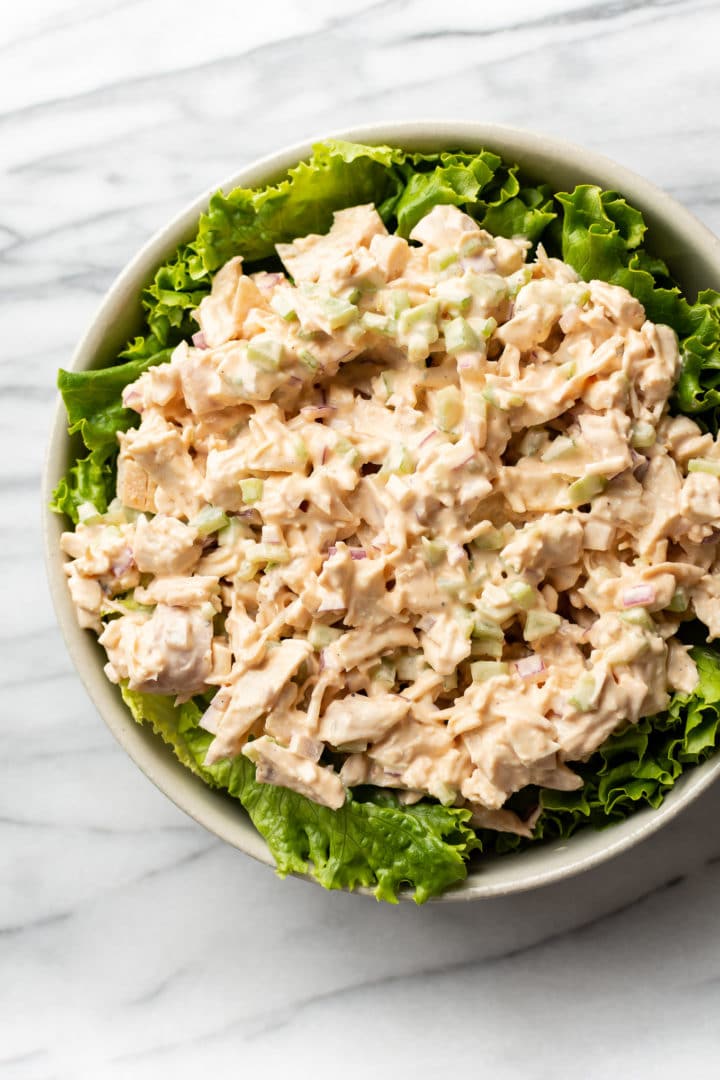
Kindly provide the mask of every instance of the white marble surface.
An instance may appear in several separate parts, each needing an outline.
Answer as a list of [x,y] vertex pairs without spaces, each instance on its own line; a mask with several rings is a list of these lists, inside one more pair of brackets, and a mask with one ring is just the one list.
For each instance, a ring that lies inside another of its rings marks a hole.
[[717,1075],[720,942],[717,917],[720,874],[720,788],[708,793],[667,830],[604,868],[534,894],[464,906],[390,907],[276,877],[210,837],[155,791],[113,741],[96,715],[65,655],[46,591],[39,541],[39,477],[54,395],[53,380],[111,279],[139,244],[194,194],[257,155],[322,130],[390,117],[443,116],[503,121],[546,130],[592,145],[659,182],[720,231],[719,69],[720,7],[711,0],[515,0],[515,4],[277,0],[272,6],[213,0],[29,0],[3,9],[0,31],[0,303],[4,347],[0,359],[0,573],[2,577],[0,768],[0,1078],[8,1080],[198,1077],[219,1068],[250,1076],[285,1067],[300,1077],[358,1076],[381,1067],[416,1075],[485,1075],[500,1080],[574,1075],[586,1080]]

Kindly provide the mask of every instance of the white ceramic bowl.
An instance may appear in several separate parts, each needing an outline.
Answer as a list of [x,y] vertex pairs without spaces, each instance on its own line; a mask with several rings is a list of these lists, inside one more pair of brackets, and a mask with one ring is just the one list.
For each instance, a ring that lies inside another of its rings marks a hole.
[[[490,148],[557,190],[565,190],[582,181],[619,191],[645,214],[652,250],[666,260],[685,291],[692,296],[703,287],[720,288],[720,242],[687,210],[646,180],[601,156],[564,141],[512,128],[478,123],[429,121],[384,124],[331,133],[335,136],[368,143],[384,143],[422,151]],[[56,612],[71,657],[92,700],[115,737],[150,780],[189,815],[219,837],[262,862],[274,865],[268,849],[237,801],[210,789],[180,764],[159,738],[133,721],[114,686],[103,675],[104,655],[92,632],[79,630],[63,573],[59,539],[64,521],[45,509],[44,528],[47,571]],[[584,830],[568,841],[547,844],[516,854],[479,862],[465,881],[439,898],[449,902],[513,893],[553,882],[595,865],[624,850],[661,827],[704,790],[720,772],[720,755],[684,775],[658,810],[644,809],[604,831]],[[76,350],[71,367],[82,370],[107,364],[140,325],[140,291],[161,263],[194,234],[199,214],[205,209],[211,192],[207,192],[158,232],[124,269],[108,292]],[[249,165],[213,188],[266,185],[311,152],[311,141],[286,148]],[[80,448],[67,437],[65,411],[60,401],[54,419],[44,478],[44,504]]]

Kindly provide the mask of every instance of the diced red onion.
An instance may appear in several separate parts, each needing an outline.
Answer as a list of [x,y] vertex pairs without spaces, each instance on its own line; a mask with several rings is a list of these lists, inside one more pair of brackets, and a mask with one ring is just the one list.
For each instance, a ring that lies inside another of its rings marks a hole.
[[303,386],[304,382],[299,376],[293,375],[289,375],[287,378],[287,382],[295,386]]
[[468,356],[464,356],[457,360],[457,370],[468,370],[472,369],[475,365],[473,358]]
[[314,762],[319,761],[324,748],[324,742],[306,735],[295,732],[291,737],[289,747],[290,750]]
[[353,560],[361,560],[367,558],[367,551],[363,548],[355,547],[349,549],[351,558]]
[[438,435],[437,429],[434,429],[424,437],[418,445],[418,448],[422,447],[432,439]]
[[655,589],[652,585],[646,584],[641,584],[624,590],[622,598],[624,608],[628,608],[634,606],[641,606],[655,601],[656,595]]
[[545,670],[545,665],[541,657],[535,654],[522,658],[515,663],[516,670],[521,677],[529,677],[540,673]]
[[191,339],[193,344],[196,348],[205,350],[209,347],[208,345],[203,331],[198,331],[192,335]]
[[429,614],[426,614],[417,622],[417,626],[421,631],[428,632],[434,625],[436,621],[435,617]]
[[330,545],[327,550],[327,556],[330,557],[334,556],[337,552],[337,550],[338,550],[336,545]]
[[451,471],[456,472],[463,468],[475,460],[476,456],[475,451],[466,457],[463,461],[453,467]]
[[123,389],[121,396],[123,405],[137,412],[142,412],[143,406],[143,400],[142,395],[132,383]]
[[398,779],[402,777],[402,772],[397,770],[393,770],[386,768],[384,770],[384,777],[387,779]]
[[266,293],[271,292],[274,288],[285,280],[284,274],[276,272],[269,272],[267,273],[258,275],[255,279],[255,283],[260,291]]
[[323,449],[321,459],[321,464],[326,464],[329,454],[329,450],[326,445]]
[[111,564],[111,568],[113,575],[117,577],[121,576],[124,573],[133,565],[133,551],[129,548],[125,548],[119,558]]

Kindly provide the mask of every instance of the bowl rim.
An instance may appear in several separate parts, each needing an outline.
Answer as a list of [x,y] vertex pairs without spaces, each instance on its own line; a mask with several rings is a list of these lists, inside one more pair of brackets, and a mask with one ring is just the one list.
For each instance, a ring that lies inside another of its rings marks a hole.
[[[712,266],[720,286],[720,240],[686,208],[648,180],[599,153],[563,139],[509,125],[429,118],[424,120],[393,120],[336,129],[296,142],[254,160],[195,198],[156,231],[120,271],[100,302],[72,354],[70,370],[88,370],[107,335],[113,314],[127,306],[136,307],[142,286],[171,251],[188,238],[214,191],[270,183],[310,153],[314,143],[335,139],[421,149],[489,146],[508,159],[545,162],[550,169],[555,161],[578,177],[619,191],[642,209],[651,228],[656,224]],[[207,830],[269,867],[276,864],[242,806],[215,792],[185,768],[159,738],[134,721],[114,686],[105,678],[96,639],[78,626],[67,586],[58,539],[64,524],[49,508],[52,492],[68,464],[70,443],[62,398],[57,397],[42,475],[43,539],[46,572],[54,609],[69,654],[91,699],[110,731],[141,771],[176,805]],[[683,775],[658,809],[644,808],[600,833],[585,829],[567,842],[542,845],[483,864],[479,870],[470,870],[467,878],[432,900],[439,902],[480,899],[526,891],[573,876],[610,859],[657,831],[713,783],[720,773],[720,753]],[[592,833],[596,842],[578,845],[579,836]],[[401,889],[399,899],[413,899],[411,890]],[[309,873],[292,875],[318,884]],[[373,889],[358,888],[354,892],[373,896]],[[539,870],[522,865],[539,862]],[[554,864],[546,855],[560,855]],[[530,171],[543,176],[534,166]]]

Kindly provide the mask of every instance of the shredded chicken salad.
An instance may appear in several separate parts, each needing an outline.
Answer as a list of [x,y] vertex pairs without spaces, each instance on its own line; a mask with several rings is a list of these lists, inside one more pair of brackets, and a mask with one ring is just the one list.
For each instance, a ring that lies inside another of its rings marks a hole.
[[285,272],[245,272],[241,256],[225,262],[194,314],[200,330],[123,389],[123,405],[139,416],[139,426],[121,432],[116,497],[104,513],[85,501],[76,528],[62,535],[68,581],[81,626],[95,630],[107,654],[107,678],[140,693],[173,695],[179,703],[216,689],[199,724],[212,735],[204,764],[245,756],[255,762],[257,782],[291,789],[334,810],[361,784],[390,789],[408,806],[427,796],[471,811],[473,825],[530,836],[535,821],[505,807],[510,796],[529,785],[569,792],[583,785],[573,763],[585,761],[618,727],[664,711],[673,693],[691,694],[697,683],[696,665],[676,634],[691,614],[720,636],[720,445],[691,419],[667,412],[680,363],[676,332],[650,320],[627,289],[598,280],[581,281],[573,268],[522,238],[494,236],[456,206],[436,205],[415,224],[408,240],[389,233],[372,203],[337,211],[330,232],[276,245]]

